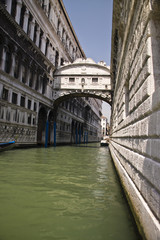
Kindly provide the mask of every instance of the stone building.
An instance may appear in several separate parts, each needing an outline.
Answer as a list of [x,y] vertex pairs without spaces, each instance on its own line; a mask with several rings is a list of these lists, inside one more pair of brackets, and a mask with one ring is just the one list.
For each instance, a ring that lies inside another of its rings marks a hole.
[[101,116],[101,136],[103,137],[107,135],[108,135],[108,132],[109,128],[108,130],[109,126],[107,117],[103,116]]
[[111,135],[110,150],[116,167],[131,205],[141,233],[149,240],[156,240],[160,239],[160,56],[160,1],[154,0],[133,0],[129,1],[125,0],[114,0],[113,7],[112,49],[111,56],[111,75],[114,92],[111,121]]
[[[13,140],[17,135],[17,143],[22,144],[42,144],[46,143],[51,144],[54,142],[53,133],[53,120],[55,117],[53,111],[54,93],[54,73],[57,68],[67,62],[72,62],[78,58],[86,58],[75,33],[62,1],[63,0],[1,0],[0,3],[0,141],[6,141]],[[76,142],[75,132],[82,130],[81,136],[84,137],[83,128],[83,124],[90,121],[89,115],[85,116],[85,112],[84,105],[89,107],[90,111],[86,114],[95,115],[100,121],[101,107],[101,103],[99,100],[90,100],[83,98],[81,99],[70,99],[66,102],[60,104],[57,116],[57,142]],[[100,128],[100,123],[99,126],[93,126],[93,131],[86,129],[87,133],[87,140],[91,140],[90,135],[94,133],[94,141],[98,140],[98,132]],[[90,106],[90,101],[92,101],[98,109],[98,114]],[[48,128],[47,139],[46,138],[46,128]]]

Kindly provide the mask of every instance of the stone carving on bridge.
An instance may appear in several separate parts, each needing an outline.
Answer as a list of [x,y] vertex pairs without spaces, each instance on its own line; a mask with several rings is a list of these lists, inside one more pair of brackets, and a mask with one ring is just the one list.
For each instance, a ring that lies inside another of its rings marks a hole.
[[72,63],[67,63],[57,69],[54,75],[54,86],[53,91],[54,95],[53,98],[58,101],[60,98],[79,97],[91,97],[100,99],[105,101],[111,105],[112,101],[112,91],[111,84],[110,71],[109,67],[106,66],[104,62],[100,62],[97,64],[91,59],[90,58],[86,59],[79,59],[81,58],[77,59]]

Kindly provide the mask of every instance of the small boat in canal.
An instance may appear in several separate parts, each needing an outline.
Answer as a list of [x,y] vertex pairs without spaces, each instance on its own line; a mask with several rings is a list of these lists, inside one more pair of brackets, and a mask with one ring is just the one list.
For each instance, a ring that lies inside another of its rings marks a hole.
[[0,143],[0,152],[12,149],[14,147],[15,143],[15,141],[9,141],[11,142],[6,142]]
[[109,143],[107,139],[105,139],[101,140],[101,144],[100,142],[101,146],[108,146],[109,144]]

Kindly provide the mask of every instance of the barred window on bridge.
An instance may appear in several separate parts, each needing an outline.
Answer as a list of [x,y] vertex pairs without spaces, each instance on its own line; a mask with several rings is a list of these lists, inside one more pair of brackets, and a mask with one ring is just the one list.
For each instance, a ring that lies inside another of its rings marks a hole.
[[69,78],[69,82],[73,82],[71,83],[75,82],[75,78]]
[[92,82],[94,83],[98,83],[98,78],[92,78]]

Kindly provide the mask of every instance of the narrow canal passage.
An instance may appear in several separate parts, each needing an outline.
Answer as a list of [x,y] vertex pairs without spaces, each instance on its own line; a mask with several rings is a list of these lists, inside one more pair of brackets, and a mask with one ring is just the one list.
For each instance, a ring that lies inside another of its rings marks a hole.
[[109,153],[108,149],[95,144],[90,147],[74,147],[68,146],[46,149],[42,148],[17,150],[13,150],[1,153],[0,158],[0,240],[59,240],[136,240],[140,239],[134,223],[119,184]]

